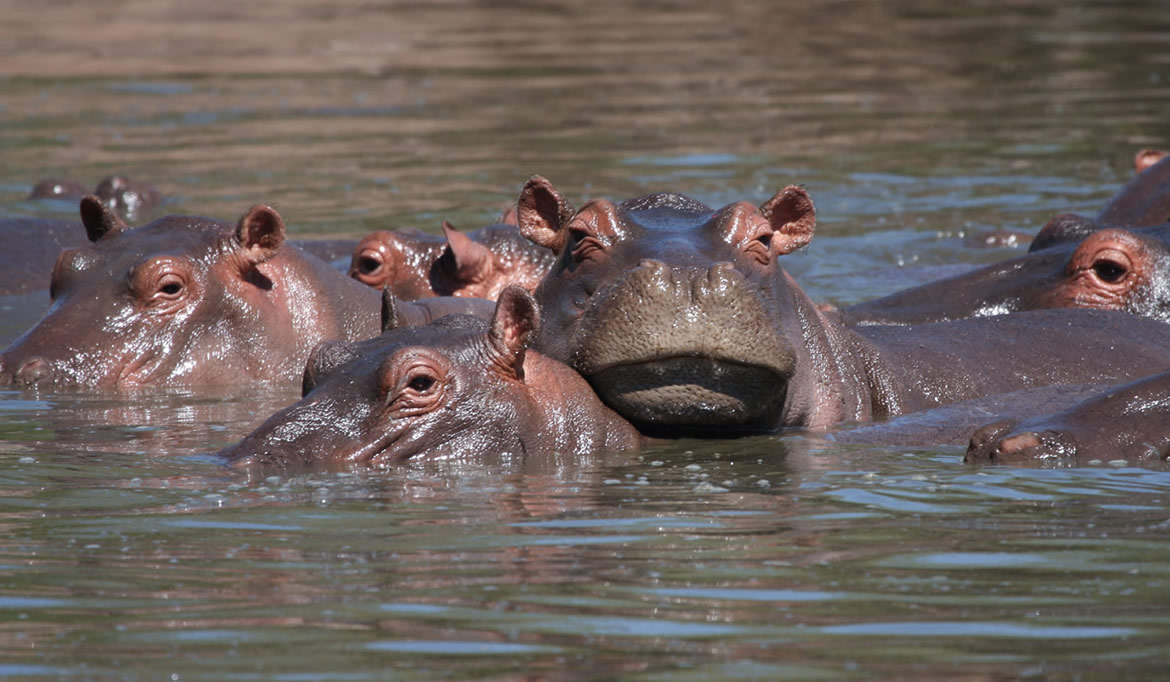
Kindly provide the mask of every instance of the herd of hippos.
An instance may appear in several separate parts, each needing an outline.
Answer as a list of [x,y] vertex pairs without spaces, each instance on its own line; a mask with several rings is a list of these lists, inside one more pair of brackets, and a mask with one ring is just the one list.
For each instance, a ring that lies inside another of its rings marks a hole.
[[347,270],[326,242],[291,242],[275,209],[256,205],[234,224],[173,214],[133,228],[122,218],[161,199],[155,189],[114,176],[91,193],[75,184],[46,180],[31,196],[80,197],[81,224],[41,219],[5,219],[2,231],[36,230],[54,251],[52,267],[25,253],[29,269],[2,292],[47,286],[53,303],[43,318],[0,354],[0,384],[80,386],[106,391],[148,385],[203,386],[301,380],[303,397],[218,454],[235,467],[287,470],[402,461],[417,456],[476,457],[488,452],[534,455],[630,450],[658,438],[737,437],[799,427],[845,442],[968,443],[967,462],[1025,463],[1161,462],[1170,452],[1170,155],[1146,150],[1136,156],[1137,173],[1095,217],[1061,214],[1041,228],[1025,255],[842,309],[813,302],[783,268],[783,257],[811,242],[816,220],[813,199],[799,186],[787,186],[759,206],[740,201],[715,209],[677,193],[657,193],[617,203],[597,198],[576,209],[548,180],[534,175],[499,223],[465,234],[444,223],[442,236],[409,231],[375,232],[354,245]]

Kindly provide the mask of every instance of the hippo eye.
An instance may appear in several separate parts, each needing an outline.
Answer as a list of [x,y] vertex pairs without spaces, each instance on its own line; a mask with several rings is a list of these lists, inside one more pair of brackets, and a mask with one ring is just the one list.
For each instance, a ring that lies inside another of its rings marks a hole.
[[423,394],[435,385],[436,381],[434,377],[424,375],[420,375],[411,379],[408,385],[410,389]]
[[1097,277],[1106,283],[1114,284],[1122,280],[1126,275],[1128,271],[1125,266],[1114,261],[1101,259],[1094,262],[1092,268]]
[[376,258],[368,256],[363,256],[358,261],[358,270],[363,274],[369,275],[374,273],[381,267],[382,263]]
[[184,290],[185,282],[179,275],[172,273],[166,273],[160,278],[156,287],[156,292],[151,298],[158,301],[172,301],[178,299],[182,294]]

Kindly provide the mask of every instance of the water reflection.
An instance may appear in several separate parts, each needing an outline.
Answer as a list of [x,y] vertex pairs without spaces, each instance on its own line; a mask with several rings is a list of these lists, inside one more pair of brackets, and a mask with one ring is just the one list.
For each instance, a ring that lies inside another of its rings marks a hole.
[[[1169,473],[1116,467],[1028,471],[963,468],[957,450],[841,445],[797,433],[716,443],[689,441],[636,454],[577,461],[417,462],[405,467],[251,479],[202,455],[238,438],[296,392],[267,394],[0,392],[0,675],[29,678],[346,679],[764,679],[1089,677],[1155,679],[1170,655],[1165,614]],[[1161,3],[1067,5],[1026,1],[968,7],[939,2],[801,4],[735,0],[718,6],[540,3],[188,5],[138,0],[118,6],[49,3],[6,8],[1,34],[0,215],[73,220],[77,205],[23,199],[40,177],[98,178],[116,172],[151,181],[174,198],[161,211],[234,219],[253,202],[273,203],[298,235],[357,237],[376,228],[487,224],[510,203],[529,174],[550,176],[574,202],[676,189],[712,205],[767,196],[790,181],[806,185],[819,205],[818,237],[785,266],[817,299],[848,304],[933,278],[943,270],[999,260],[1012,250],[965,248],[967,234],[994,229],[1033,231],[1057,211],[1095,212],[1130,173],[1137,148],[1164,145],[1169,10]],[[0,299],[0,335],[11,340],[48,306],[44,293]]]

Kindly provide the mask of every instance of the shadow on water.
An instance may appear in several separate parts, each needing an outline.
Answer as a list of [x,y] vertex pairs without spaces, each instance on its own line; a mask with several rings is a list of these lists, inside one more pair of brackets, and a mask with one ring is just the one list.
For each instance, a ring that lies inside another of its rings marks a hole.
[[[1170,472],[1109,464],[1081,469],[1021,470],[961,466],[961,448],[842,443],[800,432],[716,442],[689,440],[593,458],[420,461],[396,468],[249,477],[207,456],[297,396],[288,389],[197,393],[169,387],[119,395],[8,389],[0,396],[0,675],[31,679],[852,679],[1157,678],[1170,654],[1170,624],[1161,607],[1167,588]],[[468,228],[494,220],[533,172],[550,177],[574,203],[675,189],[712,205],[762,200],[792,181],[806,185],[818,204],[818,235],[807,251],[788,256],[784,266],[819,301],[851,303],[1020,252],[1008,247],[971,248],[969,236],[996,229],[1033,232],[1056,212],[1093,213],[1131,173],[1133,152],[1165,144],[1170,12],[1163,3],[863,3],[594,3],[543,2],[190,4],[135,0],[114,7],[66,2],[8,7],[0,27],[0,150],[0,218],[76,219],[76,203],[24,199],[40,177],[72,177],[87,186],[115,171],[154,183],[170,198],[139,222],[173,211],[234,220],[256,202],[274,204],[296,237],[356,237],[374,229],[411,226],[437,233],[442,218]],[[14,339],[49,306],[45,291],[0,297],[0,341]],[[5,246],[0,265],[21,263],[21,245],[51,241],[34,233]]]

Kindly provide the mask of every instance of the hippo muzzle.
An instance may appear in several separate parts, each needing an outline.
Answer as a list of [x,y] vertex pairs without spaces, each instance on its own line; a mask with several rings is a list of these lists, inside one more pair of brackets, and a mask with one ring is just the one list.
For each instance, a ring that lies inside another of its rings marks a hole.
[[604,402],[640,426],[663,435],[677,435],[684,425],[688,433],[700,433],[706,428],[758,430],[758,425],[775,423],[784,406],[788,382],[795,370],[795,355],[776,331],[759,288],[728,262],[704,266],[671,267],[660,261],[645,259],[619,281],[598,291],[578,330],[582,342],[570,363],[587,378]]

